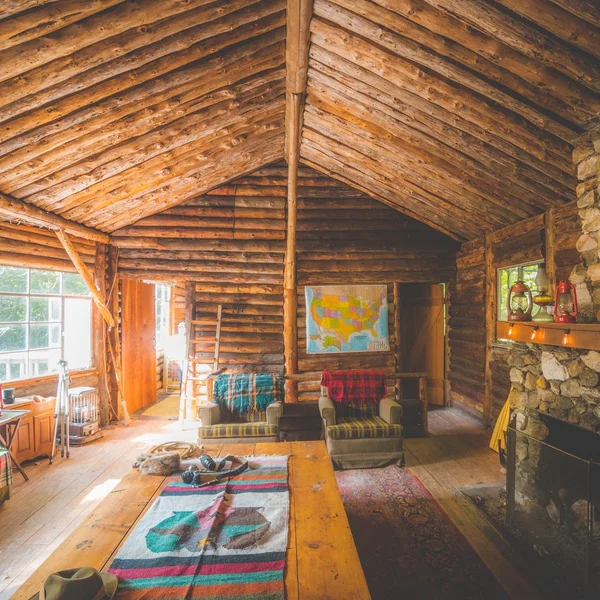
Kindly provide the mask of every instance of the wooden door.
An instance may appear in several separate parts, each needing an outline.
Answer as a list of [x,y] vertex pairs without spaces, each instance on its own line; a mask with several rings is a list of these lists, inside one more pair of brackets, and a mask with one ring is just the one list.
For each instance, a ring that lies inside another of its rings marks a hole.
[[53,413],[48,412],[38,415],[34,415],[33,419],[34,429],[34,449],[36,456],[49,455],[51,451],[53,428],[54,419],[53,418]]
[[132,413],[154,403],[156,399],[156,361],[155,338],[155,285],[128,279],[123,279],[121,285],[121,326],[123,381],[124,394],[129,413]]
[[400,286],[402,358],[403,372],[428,372],[429,403],[435,405],[444,405],[445,355],[445,289],[443,284],[405,284]]

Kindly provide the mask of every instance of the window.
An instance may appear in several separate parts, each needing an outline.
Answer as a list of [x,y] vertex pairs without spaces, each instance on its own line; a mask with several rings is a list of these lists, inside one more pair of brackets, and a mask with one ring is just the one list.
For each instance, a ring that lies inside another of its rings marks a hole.
[[170,312],[170,304],[171,290],[170,286],[155,284],[155,303],[156,325],[156,349],[163,349],[165,340],[169,334]]
[[91,301],[88,289],[79,274],[4,266],[0,266],[0,382],[44,375],[58,371],[58,362],[62,359],[67,360],[70,369],[88,368],[91,362]]
[[[499,321],[508,321],[507,299],[511,286],[519,280],[523,281],[529,288],[534,297],[538,289],[535,281],[538,270],[538,263],[527,263],[498,269],[498,294],[497,317]],[[540,307],[534,304],[532,314],[536,314]]]

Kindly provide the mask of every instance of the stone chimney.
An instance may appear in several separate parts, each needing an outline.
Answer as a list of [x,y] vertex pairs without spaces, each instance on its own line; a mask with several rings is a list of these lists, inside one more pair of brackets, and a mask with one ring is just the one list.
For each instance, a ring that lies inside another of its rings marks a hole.
[[[524,345],[519,344],[510,351],[508,360],[511,367],[510,377],[513,390],[510,401],[517,414],[517,427],[543,440],[545,428],[539,417],[540,412],[600,434],[600,352],[571,348],[530,344]],[[577,249],[581,255],[582,262],[573,269],[570,279],[576,287],[579,303],[581,322],[600,323],[600,124],[594,130],[589,131],[578,139],[573,155],[579,182],[576,190],[582,233],[577,242]]]
[[573,270],[570,278],[572,282],[576,286],[582,314],[582,322],[600,322],[600,125],[580,137],[573,153],[573,157],[577,170],[578,185],[576,189],[579,214],[581,218],[582,234],[578,240],[576,246],[582,257],[582,263]]

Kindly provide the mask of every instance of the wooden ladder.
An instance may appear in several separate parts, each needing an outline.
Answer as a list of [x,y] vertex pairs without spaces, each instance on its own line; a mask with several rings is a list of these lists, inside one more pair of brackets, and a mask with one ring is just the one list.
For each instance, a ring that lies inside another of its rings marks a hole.
[[[184,378],[181,395],[179,420],[181,424],[187,419],[193,418],[193,404],[195,400],[204,397],[205,401],[210,401],[210,391],[208,387],[208,377],[219,370],[219,359],[222,317],[222,304],[217,306],[216,318],[207,317],[195,318],[193,302],[188,305],[186,300],[186,359],[184,367]],[[197,364],[206,364],[205,360],[196,359],[196,347],[198,343],[207,342],[210,335],[214,330],[214,349],[213,368],[210,373],[197,373]]]

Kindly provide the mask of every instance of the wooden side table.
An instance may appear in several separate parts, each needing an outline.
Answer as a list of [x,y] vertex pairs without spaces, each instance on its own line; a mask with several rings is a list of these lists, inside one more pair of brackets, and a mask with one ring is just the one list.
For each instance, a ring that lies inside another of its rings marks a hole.
[[[420,433],[420,437],[428,437],[428,396],[427,381],[428,373],[424,372],[408,372],[406,373],[395,373],[394,377],[399,381],[397,402],[402,406],[405,412],[409,411],[420,413],[418,416],[419,422],[418,428]],[[410,399],[404,399],[402,396],[402,390],[401,379],[418,379],[418,398]],[[406,428],[409,429],[408,425]]]
[[[16,436],[21,419],[31,411],[28,410],[3,410],[0,416],[0,443],[8,449],[11,459],[14,465],[27,482],[29,478],[21,466],[14,454],[11,448]],[[2,429],[4,429],[4,434],[3,436]]]

